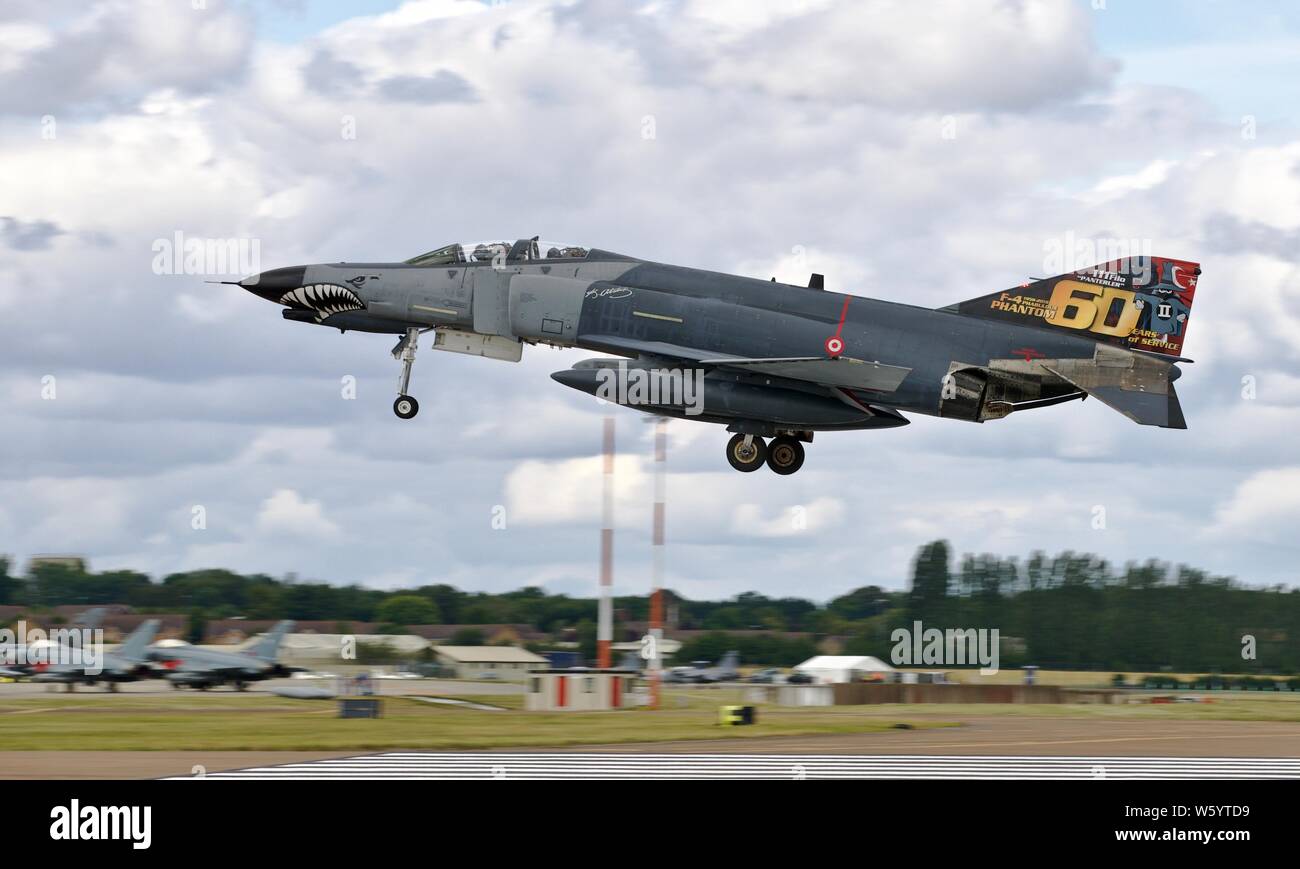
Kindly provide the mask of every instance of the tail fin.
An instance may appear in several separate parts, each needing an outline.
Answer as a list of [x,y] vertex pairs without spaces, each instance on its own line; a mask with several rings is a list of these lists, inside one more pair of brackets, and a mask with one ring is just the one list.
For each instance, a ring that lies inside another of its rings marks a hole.
[[728,651],[719,662],[719,668],[726,670],[728,669],[733,670],[737,668],[739,663],[739,651]]
[[279,647],[285,634],[292,630],[295,621],[289,620],[282,620],[260,638],[244,652],[250,656],[269,661],[274,661],[277,657]]
[[117,655],[123,658],[134,660],[142,659],[146,649],[155,636],[160,623],[158,619],[150,619],[141,623],[120,645],[116,651]]
[[940,309],[963,315],[1053,330],[1066,330],[1097,341],[1173,357],[1181,357],[1200,271],[1198,263],[1167,258],[1138,256],[1110,262],[1074,272],[1026,282],[1019,287],[965,301]]
[[100,627],[107,610],[105,607],[94,607],[74,616],[71,621],[85,629],[90,630],[94,630]]

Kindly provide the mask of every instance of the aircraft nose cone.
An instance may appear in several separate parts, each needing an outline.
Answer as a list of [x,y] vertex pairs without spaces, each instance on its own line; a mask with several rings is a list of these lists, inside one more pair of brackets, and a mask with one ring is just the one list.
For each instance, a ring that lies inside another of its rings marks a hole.
[[599,385],[597,374],[593,371],[574,369],[570,368],[554,372],[550,375],[553,380],[566,386],[594,395]]
[[285,293],[304,285],[306,266],[296,266],[275,269],[253,275],[238,282],[238,285],[263,298],[277,303]]

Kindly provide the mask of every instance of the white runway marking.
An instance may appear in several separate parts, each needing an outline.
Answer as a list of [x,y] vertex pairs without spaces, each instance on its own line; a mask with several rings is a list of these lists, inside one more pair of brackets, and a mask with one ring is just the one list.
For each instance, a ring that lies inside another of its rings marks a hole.
[[894,756],[563,753],[468,753],[392,752],[386,753],[211,773],[205,778],[222,779],[744,779],[855,778],[870,779],[1194,779],[1300,778],[1300,758],[934,756],[918,755]]

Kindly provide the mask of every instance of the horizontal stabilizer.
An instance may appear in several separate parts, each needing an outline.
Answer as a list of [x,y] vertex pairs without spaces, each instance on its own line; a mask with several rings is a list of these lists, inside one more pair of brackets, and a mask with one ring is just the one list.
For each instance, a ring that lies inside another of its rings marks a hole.
[[1043,368],[1139,424],[1179,429],[1187,428],[1173,381],[1181,374],[1175,366],[1150,357],[1099,346],[1095,358],[1091,360],[1053,360],[1041,364]]
[[1172,383],[1165,395],[1141,392],[1127,391],[1117,387],[1096,387],[1087,393],[1140,424],[1179,429],[1188,428]]

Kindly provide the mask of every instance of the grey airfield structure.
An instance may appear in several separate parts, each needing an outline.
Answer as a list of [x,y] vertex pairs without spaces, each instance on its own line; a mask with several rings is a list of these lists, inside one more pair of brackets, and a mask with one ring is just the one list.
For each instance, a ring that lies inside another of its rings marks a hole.
[[[827,291],[819,274],[801,286],[655,262],[577,245],[545,243],[536,238],[445,246],[403,262],[314,264],[273,269],[233,283],[283,307],[284,319],[340,329],[402,335],[392,352],[402,365],[394,411],[402,419],[414,418],[420,405],[410,394],[411,371],[421,333],[434,331],[434,349],[518,362],[525,344],[576,347],[607,354],[550,375],[561,384],[650,413],[722,424],[733,434],[725,453],[734,469],[749,472],[765,464],[780,475],[798,471],[815,433],[906,426],[905,412],[983,423],[1019,412],[1092,396],[1141,425],[1186,428],[1174,387],[1192,301],[1201,270],[1195,262],[1159,257],[1131,257],[1050,277],[936,309]],[[618,389],[618,383],[637,379],[665,384],[663,389]],[[699,402],[690,403],[686,378],[699,389]]]

